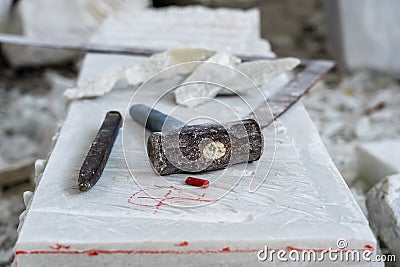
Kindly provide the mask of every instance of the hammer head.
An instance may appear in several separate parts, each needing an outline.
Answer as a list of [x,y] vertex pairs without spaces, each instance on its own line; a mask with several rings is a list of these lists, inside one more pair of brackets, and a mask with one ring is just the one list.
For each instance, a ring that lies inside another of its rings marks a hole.
[[186,126],[178,129],[166,132],[155,132],[150,135],[147,145],[147,151],[150,161],[158,174],[163,175],[184,172],[198,172],[222,169],[234,164],[253,161],[257,160],[261,157],[263,149],[263,137],[260,127],[256,121],[251,119],[237,121],[224,124],[219,124],[215,123]]

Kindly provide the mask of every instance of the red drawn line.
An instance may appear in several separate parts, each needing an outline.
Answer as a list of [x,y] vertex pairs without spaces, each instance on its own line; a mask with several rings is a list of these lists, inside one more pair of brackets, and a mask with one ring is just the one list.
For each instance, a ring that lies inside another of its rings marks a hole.
[[15,255],[24,255],[53,254],[86,254],[90,256],[96,256],[102,254],[208,254],[231,253],[253,253],[259,251],[259,249],[237,249],[231,250],[228,246],[219,250],[180,250],[182,251],[176,250],[94,250],[72,251],[39,251],[41,250],[27,251],[19,250],[15,252]]
[[[157,186],[157,185],[153,187],[149,187],[145,189],[142,189],[136,192],[128,198],[128,203],[138,206],[154,208],[153,213],[157,213],[161,206],[165,205],[167,200],[171,200],[175,203],[187,201],[200,202],[206,203],[215,202],[215,200],[206,199],[202,199],[205,195],[205,193],[202,194],[201,197],[195,198],[190,195],[186,193],[181,189],[174,186]],[[147,195],[146,190],[147,191],[161,190],[159,189],[168,189],[163,197],[156,197]],[[135,203],[134,199],[143,199],[151,201],[154,201],[154,204],[150,203]],[[178,196],[174,196],[173,193],[179,194]],[[144,192],[146,195],[140,195]]]
[[[199,198],[195,198],[179,197],[172,197],[160,198],[156,198],[148,196],[139,196],[138,199],[145,199],[160,200],[158,201],[165,200],[170,200],[177,199],[182,201],[187,200],[202,202],[213,202],[216,200],[203,199]],[[141,205],[143,204],[134,203],[130,203],[133,204]]]
[[165,195],[163,199],[159,200],[158,204],[156,206],[154,211],[153,212],[154,214],[158,212],[158,210],[164,203],[164,202],[168,196],[172,193],[172,192],[171,188]]
[[[17,258],[18,255],[27,255],[50,254],[56,255],[59,254],[86,254],[89,256],[97,256],[101,254],[142,254],[152,255],[156,254],[209,254],[232,253],[255,253],[260,251],[260,249],[230,249],[230,247],[225,247],[219,250],[185,250],[181,251],[173,250],[99,250],[91,249],[93,250],[74,251],[68,250],[64,251],[63,250],[45,251],[35,250],[37,251],[27,251],[19,250],[15,252],[15,266],[18,267],[18,263]],[[286,250],[307,251],[322,252],[326,251],[327,252],[330,250],[322,249],[303,249],[290,246],[286,246]],[[372,245],[366,244],[363,249],[357,249],[337,250],[342,252],[349,251],[364,251],[368,250],[373,251],[374,249]],[[174,246],[188,246],[188,241],[184,241]],[[270,249],[269,247],[268,251],[278,251],[281,249]],[[60,249],[63,247],[69,249],[71,246],[64,246],[60,245]],[[57,243],[56,248],[59,247]]]
[[[37,254],[86,254],[90,256],[96,256],[100,254],[208,254],[231,253],[251,253],[260,251],[260,249],[232,249],[229,247],[225,247],[218,250],[160,250],[96,250],[94,249],[90,250],[74,251],[70,250],[64,251],[61,250],[57,251],[39,251],[41,250],[27,251],[19,250],[15,252],[15,255],[24,255],[28,254],[32,255]],[[314,252],[330,251],[325,249],[303,249],[290,246],[286,246],[286,250],[307,251],[316,251]],[[365,248],[350,250],[352,249],[342,250],[337,250],[342,252],[347,251],[357,251],[374,250],[372,246],[367,245],[363,247]],[[177,245],[182,246],[187,246],[189,242],[185,241]],[[281,249],[267,249],[270,251],[274,250],[277,251]],[[329,250],[332,251],[337,251],[335,250]]]

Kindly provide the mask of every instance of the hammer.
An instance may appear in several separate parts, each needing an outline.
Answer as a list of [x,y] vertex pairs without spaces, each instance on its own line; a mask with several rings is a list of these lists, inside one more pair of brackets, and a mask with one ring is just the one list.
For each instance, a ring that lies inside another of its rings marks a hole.
[[263,138],[260,126],[255,120],[251,119],[240,120],[221,124],[219,123],[210,123],[194,125],[187,125],[183,122],[154,109],[142,104],[136,104],[131,107],[130,114],[134,120],[153,132],[149,137],[147,143],[147,153],[150,161],[153,167],[158,174],[163,175],[185,172],[194,173],[222,169],[234,164],[256,161],[261,157],[263,150]]

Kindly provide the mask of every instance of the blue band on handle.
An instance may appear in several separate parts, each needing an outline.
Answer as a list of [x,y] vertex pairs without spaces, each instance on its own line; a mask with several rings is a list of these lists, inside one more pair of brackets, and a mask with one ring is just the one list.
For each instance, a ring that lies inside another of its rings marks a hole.
[[169,116],[146,105],[142,104],[134,104],[130,109],[130,114],[133,119],[137,122],[144,126],[149,130],[153,132],[169,131],[183,127],[185,123],[171,116]]

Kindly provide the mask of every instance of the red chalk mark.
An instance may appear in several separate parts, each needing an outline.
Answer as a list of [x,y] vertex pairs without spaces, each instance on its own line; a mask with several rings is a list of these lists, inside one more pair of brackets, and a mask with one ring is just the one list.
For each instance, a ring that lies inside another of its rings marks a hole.
[[68,245],[62,245],[57,243],[55,246],[49,246],[50,249],[57,250],[66,249],[66,250],[70,249],[70,246]]
[[184,247],[182,246],[187,246],[190,244],[186,241],[183,241],[183,242],[176,244],[173,246],[177,246]]
[[363,247],[366,249],[372,251],[374,250],[374,247],[368,244]]
[[172,190],[168,190],[163,199],[160,199],[156,206],[156,208],[153,213],[157,213],[160,206],[161,207],[164,203],[164,202],[172,192]]
[[207,180],[189,176],[185,181],[186,184],[195,186],[204,188],[208,188],[209,184],[209,181]]
[[208,199],[204,199],[206,193],[204,193],[199,197],[192,197],[194,196],[185,192],[181,189],[171,185],[172,186],[159,186],[149,187],[138,191],[132,195],[128,199],[128,203],[137,206],[153,208],[153,214],[157,213],[160,208],[164,205],[168,203],[172,204],[176,204],[181,202],[192,203],[208,203],[215,202],[215,200]]
[[226,252],[230,252],[230,250],[231,252],[230,247],[224,247],[226,248],[222,248],[222,251]]

